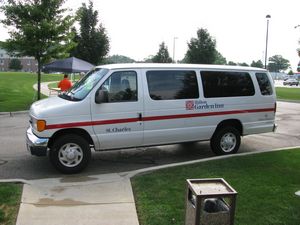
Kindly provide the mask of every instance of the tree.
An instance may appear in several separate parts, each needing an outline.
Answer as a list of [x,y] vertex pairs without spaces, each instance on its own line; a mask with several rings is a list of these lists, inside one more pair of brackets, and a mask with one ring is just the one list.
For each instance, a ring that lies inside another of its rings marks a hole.
[[244,62],[242,63],[238,63],[239,66],[244,66],[248,67],[250,66],[246,63]]
[[78,35],[75,28],[73,28],[73,32],[75,33],[73,41],[77,43],[77,45],[70,53],[71,55],[87,61],[95,65],[103,63],[105,56],[108,54],[110,46],[109,45],[109,40],[104,27],[101,23],[98,26],[98,11],[93,9],[93,4],[90,0],[88,8],[84,2],[81,7],[77,11],[77,19],[80,25],[80,30]]
[[113,55],[111,56],[110,56],[106,58],[105,59],[105,63],[113,64],[118,63],[133,63],[136,61],[126,56],[120,55]]
[[216,57],[217,53],[216,50],[216,43],[215,39],[211,37],[207,30],[202,28],[197,31],[197,38],[192,38],[188,44],[188,49],[185,56],[185,60],[184,61],[188,63],[199,64],[212,64],[216,61]]
[[255,61],[253,60],[251,64],[251,67],[262,68],[264,68],[263,62],[261,60]]
[[229,61],[227,65],[235,66],[239,65],[238,64],[232,61]]
[[159,50],[155,56],[153,56],[152,61],[152,62],[157,63],[170,63],[172,62],[172,58],[169,55],[168,49],[164,42],[162,42],[159,46]]
[[44,63],[48,61],[51,57],[58,58],[66,55],[65,53],[72,44],[70,41],[70,28],[73,24],[73,20],[71,16],[65,14],[66,10],[61,8],[64,0],[9,0],[4,1],[0,9],[5,14],[6,18],[0,21],[9,29],[10,38],[2,46],[11,54],[18,56],[32,56],[37,60],[38,66],[38,91],[37,98],[40,99],[41,66]]
[[22,69],[23,67],[20,60],[16,58],[14,58],[10,60],[9,65],[9,69],[17,71]]
[[226,65],[227,64],[227,60],[226,59],[220,52],[216,51],[216,58],[214,64],[219,65]]
[[270,72],[279,72],[287,70],[290,66],[289,60],[288,60],[284,58],[280,55],[275,55],[271,57],[270,56],[269,61],[268,68]]
[[153,60],[153,55],[149,55],[149,56],[145,58],[141,61],[139,62],[142,63],[153,63],[152,58]]

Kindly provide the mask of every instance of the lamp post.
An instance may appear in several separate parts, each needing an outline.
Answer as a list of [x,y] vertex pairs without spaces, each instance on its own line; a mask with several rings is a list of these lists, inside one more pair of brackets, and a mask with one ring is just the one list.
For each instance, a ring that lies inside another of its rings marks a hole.
[[[299,62],[297,67],[297,71],[300,72],[300,62]],[[297,48],[298,55],[300,58],[300,48]],[[300,23],[299,25],[297,25],[294,27],[295,29],[299,27],[300,27]],[[300,45],[300,38],[298,42],[299,42]]]
[[266,38],[266,42],[265,57],[265,69],[267,69],[267,57],[268,43],[268,35],[269,23],[269,19],[272,17],[269,15],[266,16],[267,20],[267,25]]
[[175,40],[179,38],[178,37],[174,37],[173,40],[173,63],[175,63]]

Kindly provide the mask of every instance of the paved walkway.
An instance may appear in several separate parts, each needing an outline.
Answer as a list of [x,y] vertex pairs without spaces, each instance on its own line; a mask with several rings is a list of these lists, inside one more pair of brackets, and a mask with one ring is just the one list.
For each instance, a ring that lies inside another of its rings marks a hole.
[[29,181],[25,181],[20,208],[16,225],[80,225],[84,224],[95,225],[139,225],[130,180],[128,177],[117,174],[107,174],[103,175],[79,177],[81,175],[52,179],[46,179]]
[[[56,96],[57,94],[57,92],[49,90],[48,85],[52,83],[56,83],[56,81],[51,81],[53,82],[42,82],[41,85],[41,92],[43,95],[50,96]],[[37,86],[37,84],[34,84],[33,87],[36,91],[38,89]]]

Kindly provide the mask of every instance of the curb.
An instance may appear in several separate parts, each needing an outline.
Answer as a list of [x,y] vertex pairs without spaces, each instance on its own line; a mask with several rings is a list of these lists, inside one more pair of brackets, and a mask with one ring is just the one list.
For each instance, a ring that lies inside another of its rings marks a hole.
[[294,100],[282,99],[278,99],[276,100],[282,102],[295,103],[300,103],[300,100]]
[[[118,173],[121,177],[130,179],[134,177],[135,176],[144,174],[152,172],[158,170],[175,167],[180,166],[190,165],[198,163],[216,160],[231,158],[235,157],[239,157],[258,154],[271,152],[289,150],[300,148],[300,146],[294,146],[292,147],[287,147],[275,149],[258,151],[256,152],[249,152],[236,154],[232,155],[218,156],[208,158],[189,161],[185,162],[175,163],[164,165],[146,168],[137,170]],[[32,180],[19,179],[0,179],[0,183],[22,183],[31,185],[32,184]],[[102,174],[100,175],[104,175],[106,174]]]
[[29,112],[29,110],[24,110],[26,111],[22,111],[8,112],[0,112],[0,116],[7,116],[8,115],[12,117],[12,116],[17,115],[24,114],[28,114]]
[[224,159],[228,158],[239,157],[257,154],[272,152],[278,151],[289,150],[300,148],[300,146],[294,146],[292,147],[288,147],[275,149],[269,150],[265,150],[254,152],[249,152],[236,154],[232,155],[218,156],[202,159],[194,160],[185,162],[168,164],[169,165],[164,165],[142,169],[122,173],[124,176],[130,179],[134,177],[135,176],[144,174],[152,172],[157,170],[169,168],[194,164],[204,162],[216,160]]

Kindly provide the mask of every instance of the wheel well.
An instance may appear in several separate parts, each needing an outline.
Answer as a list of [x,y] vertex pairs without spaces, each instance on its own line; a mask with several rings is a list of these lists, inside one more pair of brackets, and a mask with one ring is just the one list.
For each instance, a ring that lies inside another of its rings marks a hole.
[[66,129],[60,130],[54,133],[50,139],[48,145],[48,146],[50,149],[57,137],[68,134],[76,134],[84,138],[89,144],[94,146],[94,143],[88,132],[83,129],[77,128],[74,128],[70,129]]
[[215,132],[220,129],[226,127],[230,126],[236,128],[239,132],[242,137],[243,133],[243,128],[242,124],[239,120],[235,119],[227,119],[229,120],[225,120],[219,123],[215,131]]

